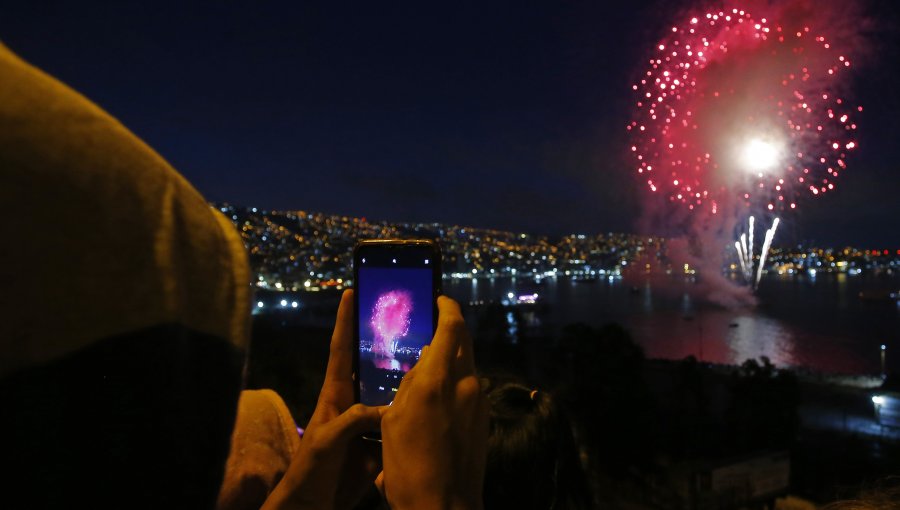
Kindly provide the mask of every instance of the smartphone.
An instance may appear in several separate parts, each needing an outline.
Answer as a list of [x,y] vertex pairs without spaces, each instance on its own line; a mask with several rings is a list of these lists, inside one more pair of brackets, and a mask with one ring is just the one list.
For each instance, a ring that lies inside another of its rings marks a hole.
[[423,347],[431,342],[437,323],[437,298],[441,292],[441,252],[437,243],[430,240],[412,240],[384,239],[359,241],[354,250],[353,261],[354,301],[354,335],[355,343],[354,372],[356,401],[369,406],[391,405],[404,375],[418,362]]

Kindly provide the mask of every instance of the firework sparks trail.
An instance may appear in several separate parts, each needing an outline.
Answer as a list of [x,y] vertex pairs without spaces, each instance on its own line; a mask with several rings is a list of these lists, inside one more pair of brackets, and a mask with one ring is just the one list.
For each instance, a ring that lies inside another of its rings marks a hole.
[[[753,277],[753,270],[754,266],[753,257],[753,245],[755,225],[755,218],[751,215],[747,223],[749,228],[747,233],[742,233],[740,237],[744,245],[742,266],[744,269],[744,275],[745,281],[750,282]],[[745,243],[749,236],[749,245]]]
[[740,241],[735,241],[735,248],[738,254],[738,258],[741,268],[742,274],[746,277],[748,271],[742,247]]
[[755,282],[755,286],[758,287],[765,264],[766,260],[774,235],[779,223],[779,218],[775,218],[771,228],[766,231],[763,246],[760,255],[760,261],[757,269],[757,273]]
[[855,116],[863,107],[852,107],[838,93],[841,78],[852,67],[848,56],[834,47],[826,28],[815,24],[813,14],[783,11],[781,19],[770,19],[737,8],[706,12],[677,25],[658,44],[646,70],[632,88],[636,96],[634,118],[626,127],[631,136],[631,151],[636,170],[652,192],[664,194],[671,203],[683,204],[690,210],[704,208],[715,215],[723,201],[736,199],[750,207],[772,211],[796,208],[801,195],[817,196],[834,190],[837,177],[847,168],[847,154],[858,147],[853,135],[857,127]]
[[381,294],[378,298],[373,309],[370,324],[375,331],[376,337],[373,350],[391,358],[396,351],[399,340],[408,333],[413,305],[413,301],[410,293],[403,290],[394,290]]
[[749,230],[748,234],[749,240],[749,249],[748,254],[750,262],[750,270],[752,274],[752,262],[754,239],[754,230],[755,218],[751,215],[748,220]]
[[741,247],[742,247],[743,264],[747,271],[752,274],[752,251],[749,250],[747,242],[747,237],[745,233],[740,236]]

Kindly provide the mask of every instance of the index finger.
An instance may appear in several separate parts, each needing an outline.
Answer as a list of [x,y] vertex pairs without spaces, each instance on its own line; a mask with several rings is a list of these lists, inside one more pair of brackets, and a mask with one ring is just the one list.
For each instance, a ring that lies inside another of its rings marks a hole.
[[454,366],[457,353],[463,340],[467,333],[459,305],[453,300],[444,296],[439,296],[437,303],[439,312],[437,329],[428,350],[428,355],[421,362],[428,367],[429,371],[437,369],[443,369],[448,371]]

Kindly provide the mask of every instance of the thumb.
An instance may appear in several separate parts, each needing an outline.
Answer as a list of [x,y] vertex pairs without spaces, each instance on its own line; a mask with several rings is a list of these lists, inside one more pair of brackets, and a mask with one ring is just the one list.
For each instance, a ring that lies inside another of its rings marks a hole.
[[365,432],[378,429],[380,425],[385,406],[375,407],[371,407],[360,404],[355,404],[346,411],[335,418],[328,423],[328,428],[329,441],[347,442]]

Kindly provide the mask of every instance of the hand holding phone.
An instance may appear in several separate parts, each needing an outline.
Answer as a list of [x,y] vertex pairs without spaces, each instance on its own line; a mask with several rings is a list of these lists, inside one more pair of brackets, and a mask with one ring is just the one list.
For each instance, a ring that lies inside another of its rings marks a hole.
[[438,299],[439,321],[433,341],[420,361],[405,377],[393,405],[384,412],[381,425],[383,444],[383,471],[375,482],[392,509],[451,508],[481,509],[489,427],[488,404],[475,373],[472,343],[457,303],[445,296]]
[[384,408],[354,405],[353,352],[353,291],[344,291],[337,315],[324,382],[313,414],[307,426],[299,448],[286,472],[266,501],[263,510],[277,510],[283,508],[353,508],[368,490],[380,469],[381,453],[377,443],[363,440],[360,436],[367,431],[379,428]]
[[[430,343],[434,333],[437,319],[436,300],[441,288],[440,251],[436,243],[429,240],[391,240],[362,240],[354,251],[355,318],[354,323],[355,351],[356,401],[369,406],[390,405],[403,378],[416,364],[424,347]],[[372,437],[377,437],[377,431],[373,431]]]

